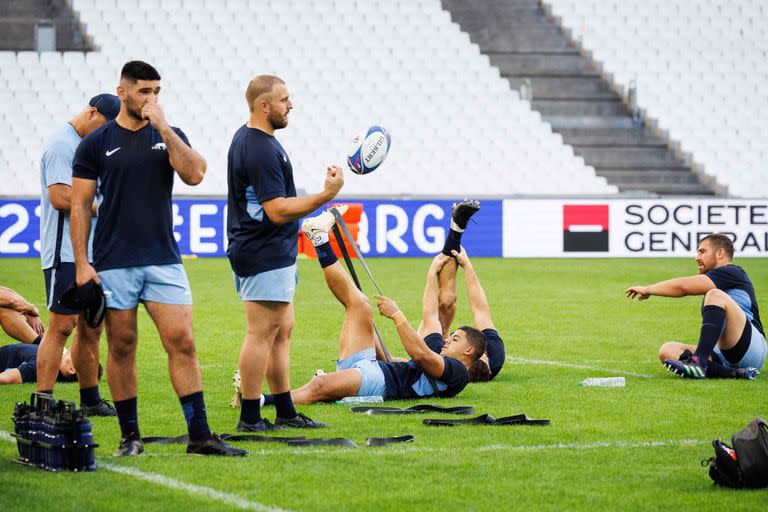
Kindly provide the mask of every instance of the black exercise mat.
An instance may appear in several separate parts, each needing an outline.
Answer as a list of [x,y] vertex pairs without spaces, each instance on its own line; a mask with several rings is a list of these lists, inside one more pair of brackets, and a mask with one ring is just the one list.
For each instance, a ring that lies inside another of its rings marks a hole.
[[520,425],[545,426],[550,424],[550,420],[546,419],[531,419],[525,414],[521,414],[499,418],[498,419],[489,414],[483,414],[473,418],[456,420],[440,419],[426,419],[422,422],[428,426],[444,426],[467,425]]
[[392,415],[413,414],[429,412],[437,412],[449,414],[459,414],[466,415],[475,413],[474,407],[468,406],[464,406],[446,407],[428,404],[419,404],[405,409],[396,407],[380,406],[356,406],[350,408],[350,412],[362,414],[375,415]]

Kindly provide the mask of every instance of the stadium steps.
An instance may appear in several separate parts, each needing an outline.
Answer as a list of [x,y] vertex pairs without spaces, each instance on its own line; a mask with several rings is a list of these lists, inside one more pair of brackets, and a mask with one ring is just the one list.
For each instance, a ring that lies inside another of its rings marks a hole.
[[624,101],[601,76],[591,61],[574,46],[555,21],[549,19],[537,0],[442,0],[443,7],[451,13],[452,18],[508,80],[514,89],[529,86],[532,93],[531,104],[574,151],[611,184],[617,186],[621,192],[685,195],[713,195],[717,191],[693,172],[689,164],[674,154],[666,141],[634,119]]
[[1,0],[0,5],[0,51],[26,51],[35,50],[35,27],[38,22],[43,21],[54,23],[56,30],[56,50],[61,51],[91,51],[93,47],[88,37],[83,31],[78,18],[71,8],[71,3],[64,0]]

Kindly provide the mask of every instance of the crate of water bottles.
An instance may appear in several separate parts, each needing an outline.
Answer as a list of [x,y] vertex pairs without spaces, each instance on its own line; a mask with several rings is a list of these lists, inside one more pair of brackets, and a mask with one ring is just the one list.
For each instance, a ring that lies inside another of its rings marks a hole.
[[58,400],[44,394],[32,393],[29,403],[16,403],[13,414],[14,430],[13,436],[17,441],[19,457],[15,462],[44,469],[50,471],[94,471],[96,467],[94,450],[98,445],[94,444],[91,422],[81,410],[77,410],[73,402]]

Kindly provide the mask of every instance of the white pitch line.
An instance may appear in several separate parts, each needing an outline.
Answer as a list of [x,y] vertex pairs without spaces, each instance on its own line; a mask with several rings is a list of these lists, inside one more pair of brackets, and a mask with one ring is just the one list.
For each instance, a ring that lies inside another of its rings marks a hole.
[[[252,510],[262,512],[288,512],[278,507],[270,506],[244,499],[237,495],[216,490],[208,487],[187,483],[161,474],[142,471],[135,468],[113,464],[98,458],[97,467],[116,473],[122,474],[163,487],[184,492],[216,501],[244,510]],[[8,432],[0,430],[0,440],[10,442],[17,441]]]
[[558,361],[529,359],[515,356],[508,356],[507,361],[513,364],[527,364],[548,365],[572,368],[583,369],[630,376],[645,378],[652,378],[653,376],[648,374],[644,374],[617,369],[605,368],[570,363]]

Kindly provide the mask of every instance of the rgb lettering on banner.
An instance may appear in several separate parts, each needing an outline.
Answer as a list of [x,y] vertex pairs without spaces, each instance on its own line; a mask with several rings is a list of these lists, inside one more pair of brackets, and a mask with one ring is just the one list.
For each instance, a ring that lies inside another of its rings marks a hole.
[[[404,200],[364,200],[350,199],[349,202],[363,203],[364,210],[359,226],[358,244],[364,255],[371,257],[417,257],[432,256],[442,249],[448,230],[452,201]],[[226,257],[227,240],[226,231],[227,205],[225,200],[176,198],[173,204],[173,216],[174,236],[182,254],[193,254],[203,257]],[[40,244],[39,239],[40,212],[39,201],[34,199],[0,200],[0,257],[39,257]],[[464,237],[464,241],[473,256],[499,257],[502,253],[501,240],[502,200],[483,201],[482,208]]]

